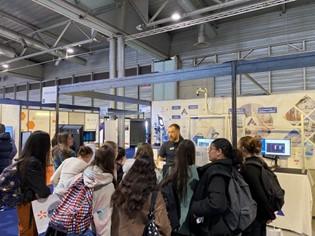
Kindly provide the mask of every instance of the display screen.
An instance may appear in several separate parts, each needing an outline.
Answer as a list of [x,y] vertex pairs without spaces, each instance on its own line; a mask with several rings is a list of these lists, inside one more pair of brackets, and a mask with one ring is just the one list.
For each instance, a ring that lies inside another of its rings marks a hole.
[[215,139],[200,139],[200,137],[197,141],[197,146],[200,147],[209,147],[214,140]]
[[265,155],[269,155],[286,156],[290,156],[291,154],[291,140],[287,139],[282,139],[284,140],[278,139],[262,139],[261,144],[262,142],[262,154]]
[[89,142],[96,141],[96,132],[94,131],[84,131],[83,134],[83,141],[85,142]]
[[5,132],[10,134],[10,136],[13,140],[14,136],[13,138],[14,135],[13,134],[13,127],[11,126],[5,126]]

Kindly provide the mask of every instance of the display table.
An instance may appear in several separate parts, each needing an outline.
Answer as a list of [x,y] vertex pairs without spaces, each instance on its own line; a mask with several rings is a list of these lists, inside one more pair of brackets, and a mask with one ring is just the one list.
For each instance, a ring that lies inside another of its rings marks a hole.
[[312,198],[311,185],[310,180],[308,175],[304,174],[280,173],[275,172],[282,187],[285,191],[285,203],[282,209],[284,216],[278,215],[277,213],[277,219],[270,224],[271,225],[280,228],[290,230],[296,232],[300,234],[312,235]]

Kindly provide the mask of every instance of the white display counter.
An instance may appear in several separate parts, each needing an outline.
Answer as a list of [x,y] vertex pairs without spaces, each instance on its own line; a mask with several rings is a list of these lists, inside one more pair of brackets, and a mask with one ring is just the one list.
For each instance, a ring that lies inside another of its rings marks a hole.
[[312,199],[311,182],[308,175],[301,174],[281,173],[276,173],[280,184],[285,191],[285,203],[283,209],[284,216],[277,215],[277,219],[270,224],[271,225],[276,227],[293,231],[298,233],[307,235],[312,236]]

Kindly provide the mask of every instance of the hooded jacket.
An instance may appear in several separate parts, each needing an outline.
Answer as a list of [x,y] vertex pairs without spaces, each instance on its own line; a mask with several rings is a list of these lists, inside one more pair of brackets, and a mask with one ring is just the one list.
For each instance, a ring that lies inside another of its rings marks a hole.
[[63,161],[62,163],[54,173],[52,177],[51,176],[51,181],[54,185],[55,187],[53,192],[61,196],[65,194],[67,190],[70,186],[72,179],[77,175],[83,172],[84,170],[89,164],[82,160],[82,159],[74,157],[72,157]]
[[3,133],[1,134],[0,135],[0,173],[8,166],[12,163],[12,159],[13,159],[17,152],[14,142],[11,138],[9,133]]
[[[191,210],[190,214],[191,218],[193,232],[199,236],[228,236],[233,235],[224,221],[223,217],[229,205],[228,192],[229,175],[231,175],[232,167],[232,159],[223,159],[221,160],[217,160],[198,169],[198,173],[200,178],[200,181],[195,192],[191,206]],[[195,223],[199,220],[198,224]]]
[[110,205],[111,197],[115,189],[114,188],[113,179],[113,175],[109,173],[105,173],[97,166],[88,166],[83,173],[84,184],[90,188],[94,188],[93,197],[93,220],[92,231],[96,233],[97,236],[111,236],[111,221],[112,209]]

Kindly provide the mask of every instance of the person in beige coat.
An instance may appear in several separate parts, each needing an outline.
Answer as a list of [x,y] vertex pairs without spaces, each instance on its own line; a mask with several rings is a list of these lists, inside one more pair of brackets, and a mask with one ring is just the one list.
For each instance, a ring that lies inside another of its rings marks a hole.
[[151,200],[152,192],[157,191],[158,192],[154,211],[155,223],[159,231],[161,236],[171,236],[171,229],[164,200],[157,186],[157,178],[155,172],[155,165],[152,156],[144,155],[136,157],[136,158],[134,163],[114,193],[112,197],[113,214],[112,215],[112,227],[111,236],[137,236],[142,235],[145,227],[148,221],[148,216]]

